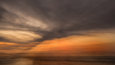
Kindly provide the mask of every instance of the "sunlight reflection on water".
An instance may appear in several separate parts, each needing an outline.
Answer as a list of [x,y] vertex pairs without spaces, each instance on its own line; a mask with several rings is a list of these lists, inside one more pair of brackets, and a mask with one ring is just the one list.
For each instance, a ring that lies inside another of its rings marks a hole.
[[33,65],[33,61],[29,59],[23,58],[19,58],[21,59],[16,59],[16,61],[12,64],[9,65]]

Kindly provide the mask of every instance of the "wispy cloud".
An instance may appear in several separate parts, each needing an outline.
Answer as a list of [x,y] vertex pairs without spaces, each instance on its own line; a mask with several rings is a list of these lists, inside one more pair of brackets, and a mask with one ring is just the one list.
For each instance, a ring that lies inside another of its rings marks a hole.
[[12,41],[13,40],[15,42],[28,42],[36,40],[34,39],[38,39],[42,38],[42,36],[33,32],[28,31],[24,31],[14,30],[0,30],[0,37],[1,37],[8,40]]

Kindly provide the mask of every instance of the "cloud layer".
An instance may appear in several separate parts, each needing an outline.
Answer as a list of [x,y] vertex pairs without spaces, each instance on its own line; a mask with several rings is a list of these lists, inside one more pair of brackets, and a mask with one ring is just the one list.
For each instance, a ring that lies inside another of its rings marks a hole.
[[[108,39],[112,42],[114,38],[115,37],[111,36],[115,34],[115,6],[115,0],[0,0],[0,41],[7,42],[25,43],[32,42],[36,42],[49,40],[53,39],[54,41],[56,38],[60,38],[61,39],[70,36],[70,37],[73,35],[78,36],[82,36],[96,34],[102,34],[100,35],[102,36],[98,37],[101,41],[106,36],[104,36],[107,32],[108,34],[106,41]],[[24,48],[25,45],[23,45],[19,47],[22,48],[20,47]],[[38,44],[40,43],[34,45],[39,45],[43,43]],[[95,40],[97,41],[97,37]],[[76,38],[75,38],[76,40],[78,39]]]

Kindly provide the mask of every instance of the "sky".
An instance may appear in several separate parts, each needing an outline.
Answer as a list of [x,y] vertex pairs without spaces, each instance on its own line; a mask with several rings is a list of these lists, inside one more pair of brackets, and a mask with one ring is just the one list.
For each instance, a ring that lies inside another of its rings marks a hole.
[[[68,53],[72,53],[73,52],[69,52],[71,48],[74,44],[75,47],[79,47],[79,44],[83,44],[80,46],[87,44],[90,46],[88,46],[86,45],[87,48],[92,49],[94,45],[92,44],[102,44],[101,48],[102,47],[104,46],[107,48],[105,45],[110,45],[109,47],[115,43],[114,39],[115,37],[115,6],[115,0],[9,0],[0,0],[0,47],[1,52],[3,52],[7,51],[12,52],[9,50],[19,50],[19,52],[25,52],[25,50],[28,50],[28,52],[40,52],[52,51],[51,54],[52,52],[57,53],[49,49],[56,46],[57,47],[53,49],[59,51],[60,54],[62,51],[66,52],[63,49],[64,47],[69,48],[66,50]],[[77,48],[72,48],[73,51],[76,51]],[[62,48],[61,51],[59,48],[61,47]],[[85,41],[87,40],[87,37],[89,41]],[[77,40],[73,42],[72,40]],[[55,41],[53,44],[52,41]],[[79,41],[79,39],[81,40],[83,41]],[[43,49],[40,48],[42,47]],[[58,43],[57,41],[58,39]]]

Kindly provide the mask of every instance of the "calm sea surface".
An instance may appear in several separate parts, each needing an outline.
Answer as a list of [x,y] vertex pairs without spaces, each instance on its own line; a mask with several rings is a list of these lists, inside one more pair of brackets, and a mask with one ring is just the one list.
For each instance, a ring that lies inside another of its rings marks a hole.
[[[0,65],[115,65],[115,63],[110,61],[105,62],[107,61],[105,61],[101,62],[103,61],[100,61],[96,60],[98,61],[93,61],[93,58],[92,61],[79,61],[77,60],[78,61],[73,60],[75,61],[70,60],[72,61],[68,60],[54,60],[56,59],[52,60],[54,59],[51,60],[51,58],[48,62],[48,59],[44,60],[44,59],[41,60],[37,59],[23,58],[17,58],[13,59],[0,59]],[[58,57],[58,59],[59,59],[59,58]],[[85,60],[86,60],[86,59],[85,58]],[[114,60],[114,59],[113,58],[113,60]]]

